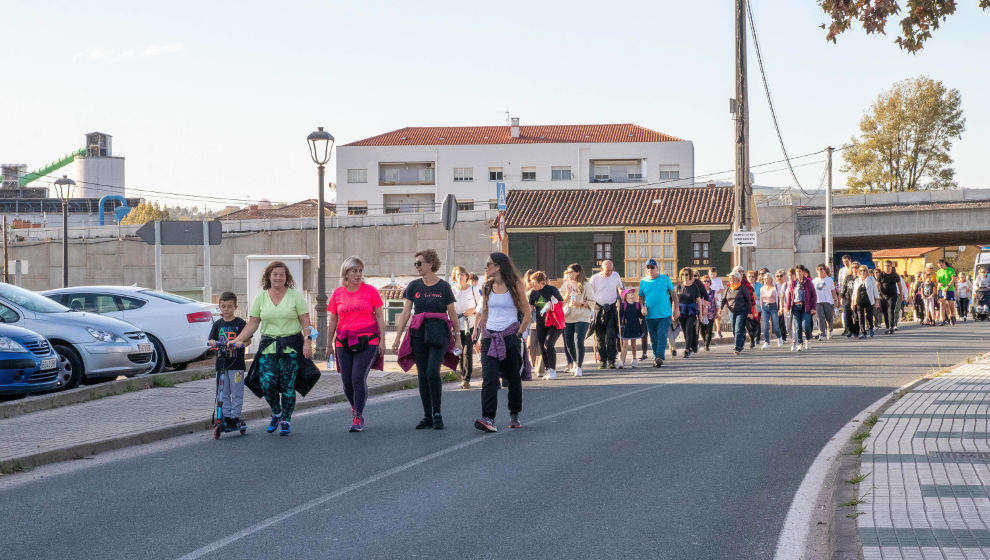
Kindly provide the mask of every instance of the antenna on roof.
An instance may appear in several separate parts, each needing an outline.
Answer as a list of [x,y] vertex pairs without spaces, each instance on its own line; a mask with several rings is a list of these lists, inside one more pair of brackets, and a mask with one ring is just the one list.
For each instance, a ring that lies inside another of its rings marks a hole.
[[509,109],[507,108],[504,113],[505,113],[506,124],[509,125],[511,121],[511,117]]

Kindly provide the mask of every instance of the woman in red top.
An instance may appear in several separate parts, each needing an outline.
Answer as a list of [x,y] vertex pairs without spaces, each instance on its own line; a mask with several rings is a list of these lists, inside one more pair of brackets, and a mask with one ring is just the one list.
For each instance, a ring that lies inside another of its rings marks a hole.
[[363,410],[367,400],[367,377],[373,366],[382,367],[384,344],[382,338],[385,328],[382,299],[377,289],[363,282],[363,262],[357,256],[350,256],[342,263],[340,272],[341,284],[333,293],[328,304],[329,319],[328,326],[328,340],[332,340],[338,369],[341,375],[345,394],[352,408],[351,432],[361,432],[364,426]]

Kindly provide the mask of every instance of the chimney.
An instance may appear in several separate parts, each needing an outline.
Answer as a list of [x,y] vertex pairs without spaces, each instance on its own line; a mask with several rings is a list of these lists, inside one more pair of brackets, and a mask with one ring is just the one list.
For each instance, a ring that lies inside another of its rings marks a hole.
[[249,216],[256,216],[260,215],[259,208],[260,207],[256,204],[251,204],[253,205],[249,205]]
[[517,117],[512,117],[511,120],[510,135],[514,138],[520,138],[520,133],[519,118]]

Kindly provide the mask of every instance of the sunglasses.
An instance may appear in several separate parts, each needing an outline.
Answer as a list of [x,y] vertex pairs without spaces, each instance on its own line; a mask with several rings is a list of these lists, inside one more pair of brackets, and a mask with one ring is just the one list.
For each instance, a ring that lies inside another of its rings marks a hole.
[[414,262],[414,266],[417,268],[421,267],[424,263],[423,261],[418,261],[418,260]]
[[495,265],[495,263],[488,261],[487,263],[486,261],[485,268],[496,266]]

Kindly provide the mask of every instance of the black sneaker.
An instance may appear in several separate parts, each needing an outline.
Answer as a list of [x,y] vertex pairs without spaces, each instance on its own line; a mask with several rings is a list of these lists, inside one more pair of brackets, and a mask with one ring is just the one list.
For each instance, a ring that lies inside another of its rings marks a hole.
[[223,417],[223,432],[228,432],[235,431],[237,428],[233,421],[235,419],[228,417]]
[[600,369],[604,369],[603,370],[608,368],[608,363],[606,362],[601,362],[600,365]]
[[434,413],[432,422],[434,430],[440,430],[444,429],[444,425],[442,417],[440,413]]
[[433,419],[429,417],[425,417],[416,425],[415,429],[419,430],[433,427]]
[[613,361],[608,363],[608,369],[616,369],[616,363]]
[[510,416],[510,420],[508,426],[510,428],[516,429],[522,427],[520,422],[518,418],[518,413],[511,413]]
[[663,359],[659,358],[656,358],[654,361],[654,367],[657,368],[661,368],[663,364]]
[[671,355],[676,357],[677,355],[677,350],[675,349],[671,349]]
[[497,428],[494,423],[494,419],[487,417],[483,417],[476,420],[474,424],[475,428],[481,431],[492,433],[497,432]]
[[237,429],[241,434],[245,434],[247,430],[247,425],[245,421],[237,417],[238,418],[233,418],[233,422]]

